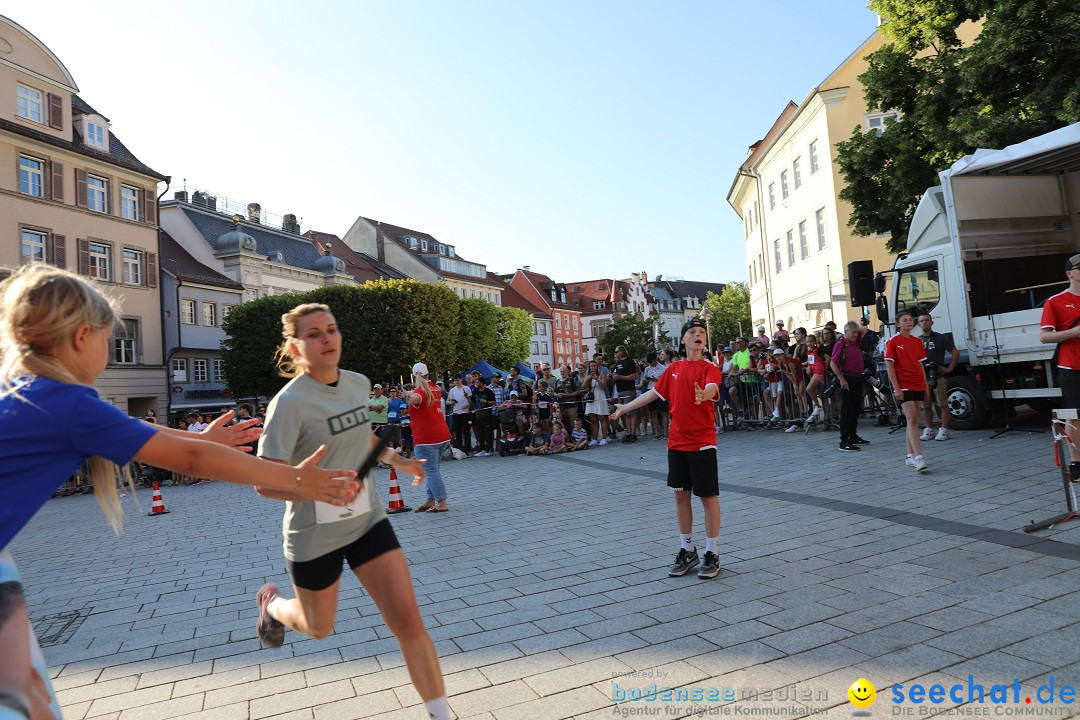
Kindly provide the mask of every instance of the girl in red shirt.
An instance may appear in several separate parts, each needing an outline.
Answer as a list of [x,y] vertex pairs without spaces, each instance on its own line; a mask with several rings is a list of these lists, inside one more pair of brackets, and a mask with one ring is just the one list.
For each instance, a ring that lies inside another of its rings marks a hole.
[[923,362],[926,358],[925,347],[921,340],[910,335],[916,320],[911,310],[900,310],[895,318],[899,332],[886,343],[885,357],[888,374],[893,392],[906,418],[906,455],[905,464],[922,473],[928,468],[923,456],[919,434],[918,409],[924,400],[928,385]]

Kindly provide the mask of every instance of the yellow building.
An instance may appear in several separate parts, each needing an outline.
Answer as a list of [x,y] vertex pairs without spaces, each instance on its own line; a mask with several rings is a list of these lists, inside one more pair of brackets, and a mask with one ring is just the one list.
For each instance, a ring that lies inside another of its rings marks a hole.
[[876,269],[891,267],[893,256],[885,250],[886,237],[855,236],[847,225],[851,207],[836,197],[845,184],[836,161],[836,143],[848,139],[855,125],[880,133],[885,119],[898,113],[866,107],[858,76],[868,69],[864,58],[884,43],[879,29],[807,95],[801,105],[789,104],[763,139],[751,146],[747,160],[740,167],[727,198],[744,222],[744,243],[754,324],[765,325],[770,335],[779,319],[790,330],[802,325],[811,331],[834,319],[841,327],[846,320],[858,318],[864,309],[850,307],[847,273],[848,262],[871,259]]
[[138,160],[111,132],[108,120],[77,96],[78,86],[61,61],[29,31],[0,15],[0,165],[10,170],[0,173],[0,268],[11,268],[30,262],[46,262],[94,278],[107,293],[120,301],[123,322],[116,332],[109,364],[96,385],[101,396],[134,416],[153,407],[160,416],[166,409],[167,380],[162,357],[161,303],[159,294],[157,183],[165,178]]

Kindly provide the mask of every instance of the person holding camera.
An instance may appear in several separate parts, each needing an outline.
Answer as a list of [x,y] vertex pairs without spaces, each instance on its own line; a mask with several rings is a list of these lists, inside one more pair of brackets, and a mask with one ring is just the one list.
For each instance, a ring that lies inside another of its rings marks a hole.
[[841,393],[840,430],[840,439],[839,450],[844,451],[859,451],[859,446],[870,443],[857,435],[857,420],[862,407],[864,374],[865,366],[861,350],[859,324],[851,320],[844,325],[844,333],[834,344],[831,356],[831,367],[838,381]]
[[[921,312],[918,318],[918,324],[922,332],[921,336],[928,362],[927,372],[928,390],[923,406],[925,428],[920,438],[923,441],[935,440],[942,441],[950,439],[949,428],[951,413],[947,405],[948,377],[958,364],[959,356],[951,335],[933,332],[933,319],[929,312]],[[935,435],[933,428],[933,408],[936,403],[941,420],[941,426]],[[950,356],[949,364],[944,363],[946,351]]]
[[927,357],[923,342],[910,333],[915,324],[914,313],[910,310],[900,310],[896,316],[896,325],[899,332],[891,338],[886,345],[885,360],[890,383],[897,401],[906,419],[906,453],[905,464],[922,473],[928,468],[923,456],[918,428],[918,407],[926,397],[927,382],[925,361]]

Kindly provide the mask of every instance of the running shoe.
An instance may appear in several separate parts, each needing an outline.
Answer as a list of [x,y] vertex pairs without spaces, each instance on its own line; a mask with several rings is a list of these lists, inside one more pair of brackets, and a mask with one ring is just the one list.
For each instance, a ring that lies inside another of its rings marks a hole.
[[697,573],[699,579],[710,579],[716,576],[720,572],[720,568],[718,556],[710,551],[706,551],[703,561]]
[[699,564],[700,560],[696,550],[690,551],[681,548],[677,555],[674,563],[667,574],[671,577],[679,577],[684,575],[695,566]]
[[271,583],[266,583],[258,590],[256,596],[256,601],[259,611],[257,626],[257,635],[263,647],[272,648],[280,647],[284,642],[285,626],[269,614],[268,609],[269,603],[280,595],[277,586]]
[[940,428],[937,433],[935,437],[935,441],[945,441],[950,439],[950,434],[948,428]]
[[920,441],[929,441],[935,439],[935,433],[932,427],[925,428],[920,436]]

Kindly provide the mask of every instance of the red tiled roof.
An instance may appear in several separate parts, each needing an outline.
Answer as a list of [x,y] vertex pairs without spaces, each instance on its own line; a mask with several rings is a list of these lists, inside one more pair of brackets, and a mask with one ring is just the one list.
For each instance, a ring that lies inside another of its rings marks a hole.
[[568,289],[568,302],[551,301],[550,296],[550,291],[551,287],[566,286],[562,283],[556,283],[548,276],[528,270],[520,269],[519,272],[531,282],[544,298],[548,306],[562,310],[570,310],[580,312],[580,308],[577,304],[573,302]]
[[553,316],[545,309],[539,308],[529,301],[509,285],[504,284],[502,288],[501,305],[515,307],[525,310],[537,318],[551,320]]

